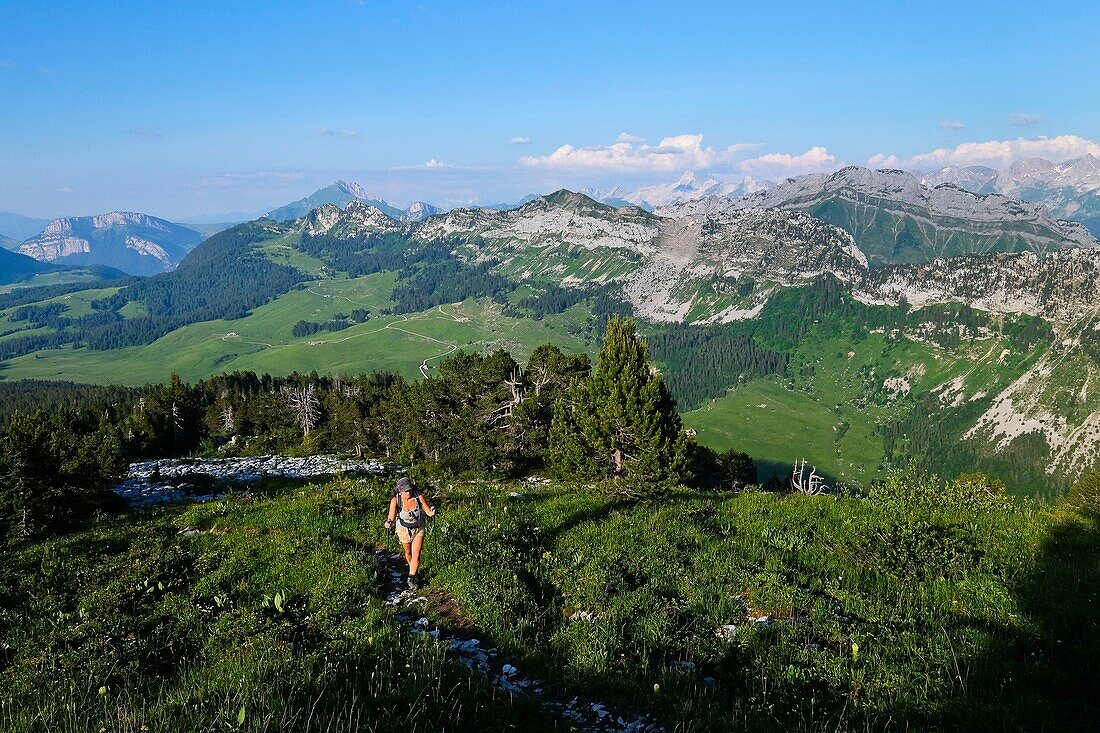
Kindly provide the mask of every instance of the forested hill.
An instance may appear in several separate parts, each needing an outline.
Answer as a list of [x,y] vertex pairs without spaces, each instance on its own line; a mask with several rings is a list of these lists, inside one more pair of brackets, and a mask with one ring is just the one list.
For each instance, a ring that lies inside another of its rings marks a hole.
[[[976,255],[916,265],[871,268],[850,233],[799,212],[712,207],[707,201],[683,203],[674,214],[612,208],[575,193],[560,192],[509,211],[457,210],[416,223],[400,222],[363,203],[321,207],[300,220],[282,223],[261,219],[221,232],[197,247],[174,272],[81,290],[70,285],[0,295],[0,379],[45,378],[138,385],[162,380],[173,368],[196,380],[237,368],[283,374],[309,369],[328,374],[385,368],[411,378],[432,374],[447,355],[505,348],[522,359],[543,343],[590,353],[610,315],[636,316],[688,422],[710,446],[744,448],[778,471],[804,453],[836,477],[861,483],[875,479],[892,463],[914,457],[951,466],[981,465],[1040,493],[1062,485],[1093,462],[1100,446],[1100,400],[1091,320],[1100,284],[1100,253],[1079,248],[1047,254]],[[922,419],[945,427],[916,431]]]

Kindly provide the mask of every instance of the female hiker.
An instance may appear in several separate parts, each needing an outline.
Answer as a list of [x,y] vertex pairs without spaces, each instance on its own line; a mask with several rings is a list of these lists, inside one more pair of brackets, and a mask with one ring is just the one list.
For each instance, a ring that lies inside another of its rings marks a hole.
[[404,555],[409,567],[408,580],[408,589],[416,589],[420,586],[417,577],[420,555],[424,539],[425,515],[431,517],[435,515],[435,511],[408,477],[402,477],[397,482],[395,496],[391,499],[387,518],[383,524],[388,528],[396,524],[396,534],[403,547]]

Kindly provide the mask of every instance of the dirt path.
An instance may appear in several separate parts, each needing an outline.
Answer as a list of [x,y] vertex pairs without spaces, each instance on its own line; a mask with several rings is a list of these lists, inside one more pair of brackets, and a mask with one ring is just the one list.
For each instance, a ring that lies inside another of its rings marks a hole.
[[[563,721],[573,730],[600,733],[658,733],[666,730],[648,716],[625,715],[602,703],[558,696],[547,690],[541,680],[524,674],[497,649],[483,647],[480,640],[481,630],[462,614],[455,599],[437,591],[424,589],[413,591],[405,589],[405,563],[401,556],[386,549],[375,549],[376,556],[386,569],[385,603],[395,609],[395,616],[410,633],[427,634],[447,645],[450,654],[472,670],[486,676],[492,685],[508,693],[533,697],[554,717]],[[442,618],[442,625],[435,625],[428,617],[429,611]]]

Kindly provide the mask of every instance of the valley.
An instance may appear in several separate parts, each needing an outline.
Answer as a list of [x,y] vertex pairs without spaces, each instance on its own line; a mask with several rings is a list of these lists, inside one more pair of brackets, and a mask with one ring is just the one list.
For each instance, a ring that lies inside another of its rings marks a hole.
[[[568,190],[540,197],[511,210],[457,209],[419,219],[396,219],[351,193],[344,209],[328,203],[293,221],[263,219],[219,232],[197,248],[178,270],[120,287],[82,290],[79,282],[53,289],[18,288],[0,301],[0,380],[40,379],[138,385],[163,381],[166,367],[190,382],[226,372],[347,374],[386,371],[411,379],[427,377],[449,355],[505,350],[521,361],[546,342],[570,353],[593,353],[608,314],[636,316],[688,424],[704,446],[746,451],[756,459],[759,480],[781,479],[793,462],[804,458],[837,483],[863,485],[910,461],[952,475],[972,466],[1004,478],[1022,496],[1053,496],[1090,464],[1100,444],[1100,397],[1089,385],[1100,376],[1094,357],[1093,299],[1100,290],[1100,251],[1091,235],[1068,229],[1078,239],[1049,246],[987,207],[978,230],[1028,243],[1029,251],[986,253],[922,261],[892,265],[869,258],[852,234],[871,235],[853,219],[832,224],[798,211],[750,206],[749,202],[790,198],[788,183],[736,201],[714,197],[670,204],[653,212],[630,206],[616,208]],[[937,233],[966,221],[935,214],[946,206],[957,214],[968,200],[938,189],[933,197],[910,175],[847,171],[797,184],[849,192],[874,181],[895,181],[902,211],[918,189],[930,204],[921,217],[941,216],[917,251],[937,253]]]

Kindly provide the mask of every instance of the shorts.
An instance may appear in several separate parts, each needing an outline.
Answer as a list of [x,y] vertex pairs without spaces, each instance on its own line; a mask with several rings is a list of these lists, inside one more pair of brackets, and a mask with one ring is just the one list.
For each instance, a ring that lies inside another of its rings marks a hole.
[[424,532],[424,527],[420,527],[410,528],[406,527],[399,522],[396,522],[396,534],[399,540],[403,544],[410,544],[416,536]]

